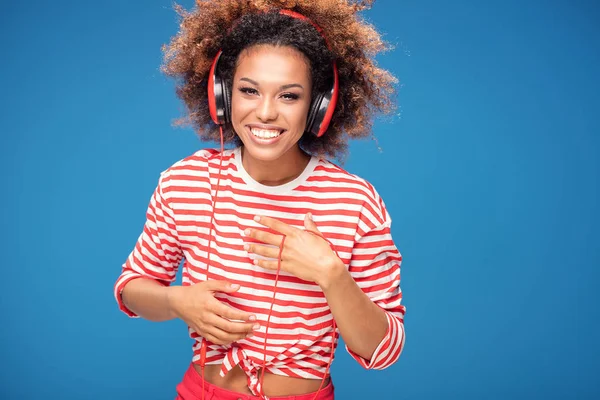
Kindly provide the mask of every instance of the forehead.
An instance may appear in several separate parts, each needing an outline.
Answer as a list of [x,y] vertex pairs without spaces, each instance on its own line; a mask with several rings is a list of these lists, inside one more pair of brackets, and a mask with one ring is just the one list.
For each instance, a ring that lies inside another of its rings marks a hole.
[[234,78],[236,80],[245,77],[249,78],[263,84],[273,83],[278,85],[295,82],[307,84],[310,80],[310,72],[309,61],[303,53],[293,47],[285,46],[259,45],[245,49],[241,52],[238,58]]

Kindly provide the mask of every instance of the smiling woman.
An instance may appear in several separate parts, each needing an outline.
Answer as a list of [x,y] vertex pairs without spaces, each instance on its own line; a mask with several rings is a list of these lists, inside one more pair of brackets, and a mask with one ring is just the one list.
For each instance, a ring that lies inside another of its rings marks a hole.
[[[324,155],[343,155],[347,138],[370,134],[370,112],[390,110],[391,76],[375,67],[370,57],[380,45],[378,34],[356,16],[363,6],[336,1],[276,2],[198,2],[195,12],[183,14],[182,30],[167,50],[165,71],[183,79],[177,91],[190,110],[190,120],[203,139],[212,140],[217,132],[222,142],[235,145],[230,149],[202,149],[179,161],[162,173],[148,208],[146,224],[115,285],[115,298],[126,315],[158,321],[179,318],[186,322],[194,343],[192,363],[177,389],[178,399],[276,399],[294,395],[296,399],[334,399],[334,387],[329,372],[340,334],[349,353],[365,369],[383,369],[397,361],[404,344],[404,309],[400,287],[400,266],[402,258],[390,235],[391,217],[373,185],[327,160]],[[184,260],[181,286],[173,285],[180,261]]]
[[[242,163],[247,172],[259,182],[272,185],[283,184],[295,178],[307,165],[310,157],[299,148],[298,142],[304,133],[311,100],[310,64],[301,52],[290,47],[278,47],[267,45],[260,45],[244,50],[240,55],[233,82],[232,101],[232,126],[243,143]],[[278,175],[274,181],[273,166],[277,165]]]

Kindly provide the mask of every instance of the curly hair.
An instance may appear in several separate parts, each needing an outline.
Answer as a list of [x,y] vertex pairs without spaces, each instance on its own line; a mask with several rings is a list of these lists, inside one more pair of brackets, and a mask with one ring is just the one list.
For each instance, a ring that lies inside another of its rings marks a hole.
[[[309,62],[313,86],[313,96],[327,87],[332,74],[332,61],[336,60],[339,77],[339,97],[328,131],[320,138],[305,132],[299,143],[304,150],[313,155],[328,156],[341,160],[346,156],[348,138],[364,138],[372,134],[372,118],[375,113],[391,113],[396,108],[393,99],[397,79],[389,72],[378,67],[374,59],[377,54],[390,48],[373,26],[358,17],[358,12],[370,8],[374,1],[317,0],[196,0],[196,6],[190,13],[177,4],[175,8],[181,19],[180,30],[163,49],[164,59],[161,69],[164,74],[177,79],[176,93],[186,106],[187,116],[176,120],[176,125],[191,125],[203,141],[220,141],[219,129],[212,121],[209,113],[207,88],[208,74],[213,60],[219,49],[224,51],[218,66],[226,82],[231,85],[238,56],[245,49],[255,45],[292,46],[302,52]],[[280,9],[292,10],[307,17],[322,29],[323,36],[308,22],[278,13]],[[225,126],[224,143],[241,143],[231,126]]]

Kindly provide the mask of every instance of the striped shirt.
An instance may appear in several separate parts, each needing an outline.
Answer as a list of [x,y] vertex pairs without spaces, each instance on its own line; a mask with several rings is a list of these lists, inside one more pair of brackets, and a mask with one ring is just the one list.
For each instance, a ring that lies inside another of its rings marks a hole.
[[[383,369],[397,361],[404,345],[404,307],[401,303],[400,274],[401,256],[391,237],[391,220],[383,201],[371,184],[322,158],[312,157],[302,174],[292,181],[280,186],[265,186],[254,180],[244,169],[241,162],[241,148],[224,150],[221,168],[219,150],[203,149],[177,162],[162,173],[148,206],[146,223],[115,284],[115,297],[122,311],[131,317],[138,317],[122,303],[121,291],[130,280],[141,277],[151,278],[166,286],[174,283],[178,269],[182,263],[182,285],[190,285],[207,280],[207,247],[212,236],[208,280],[223,280],[241,285],[235,293],[215,293],[216,298],[233,308],[255,314],[262,327],[253,336],[225,346],[209,343],[206,352],[206,364],[222,364],[222,376],[238,364],[248,375],[248,386],[254,394],[258,395],[258,370],[263,364],[264,346],[266,341],[266,370],[274,374],[320,380],[324,377],[331,352],[332,340],[337,344],[340,331],[333,332],[333,318],[322,290],[315,283],[304,281],[282,270],[275,289],[276,272],[256,266],[243,246],[247,238],[242,235],[246,228],[268,229],[253,220],[255,214],[272,217],[303,230],[305,213],[310,212],[320,232],[328,239],[355,281],[374,303],[384,310],[388,321],[387,333],[369,361],[360,357],[346,346],[346,351],[363,367],[369,369]],[[192,362],[199,362],[202,337],[189,327],[189,335],[194,341]],[[275,298],[266,339],[265,325],[275,291]],[[220,179],[212,227],[211,215],[219,174]]]

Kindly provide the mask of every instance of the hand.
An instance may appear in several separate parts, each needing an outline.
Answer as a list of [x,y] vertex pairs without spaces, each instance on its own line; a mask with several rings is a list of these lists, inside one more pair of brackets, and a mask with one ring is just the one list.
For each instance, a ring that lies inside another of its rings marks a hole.
[[[169,304],[174,315],[181,319],[203,337],[214,344],[225,345],[252,336],[254,330],[260,326],[256,321],[256,315],[237,310],[223,303],[215,298],[214,292],[232,293],[239,290],[239,285],[232,285],[225,281],[212,280],[205,282],[201,282],[191,286],[175,286],[169,295]],[[237,322],[231,320],[242,321]]]
[[[255,217],[255,221],[283,235],[274,234],[258,229],[246,229],[245,235],[266,244],[278,247],[272,247],[248,242],[244,247],[248,252],[274,259],[275,260],[254,260],[254,264],[266,269],[277,270],[279,257],[281,251],[281,269],[303,280],[316,283],[322,288],[328,286],[335,273],[345,268],[342,262],[326,240],[322,236],[310,214],[307,214],[304,221],[306,231],[293,227],[273,218],[261,216]],[[285,238],[283,249],[280,248],[284,234]]]

